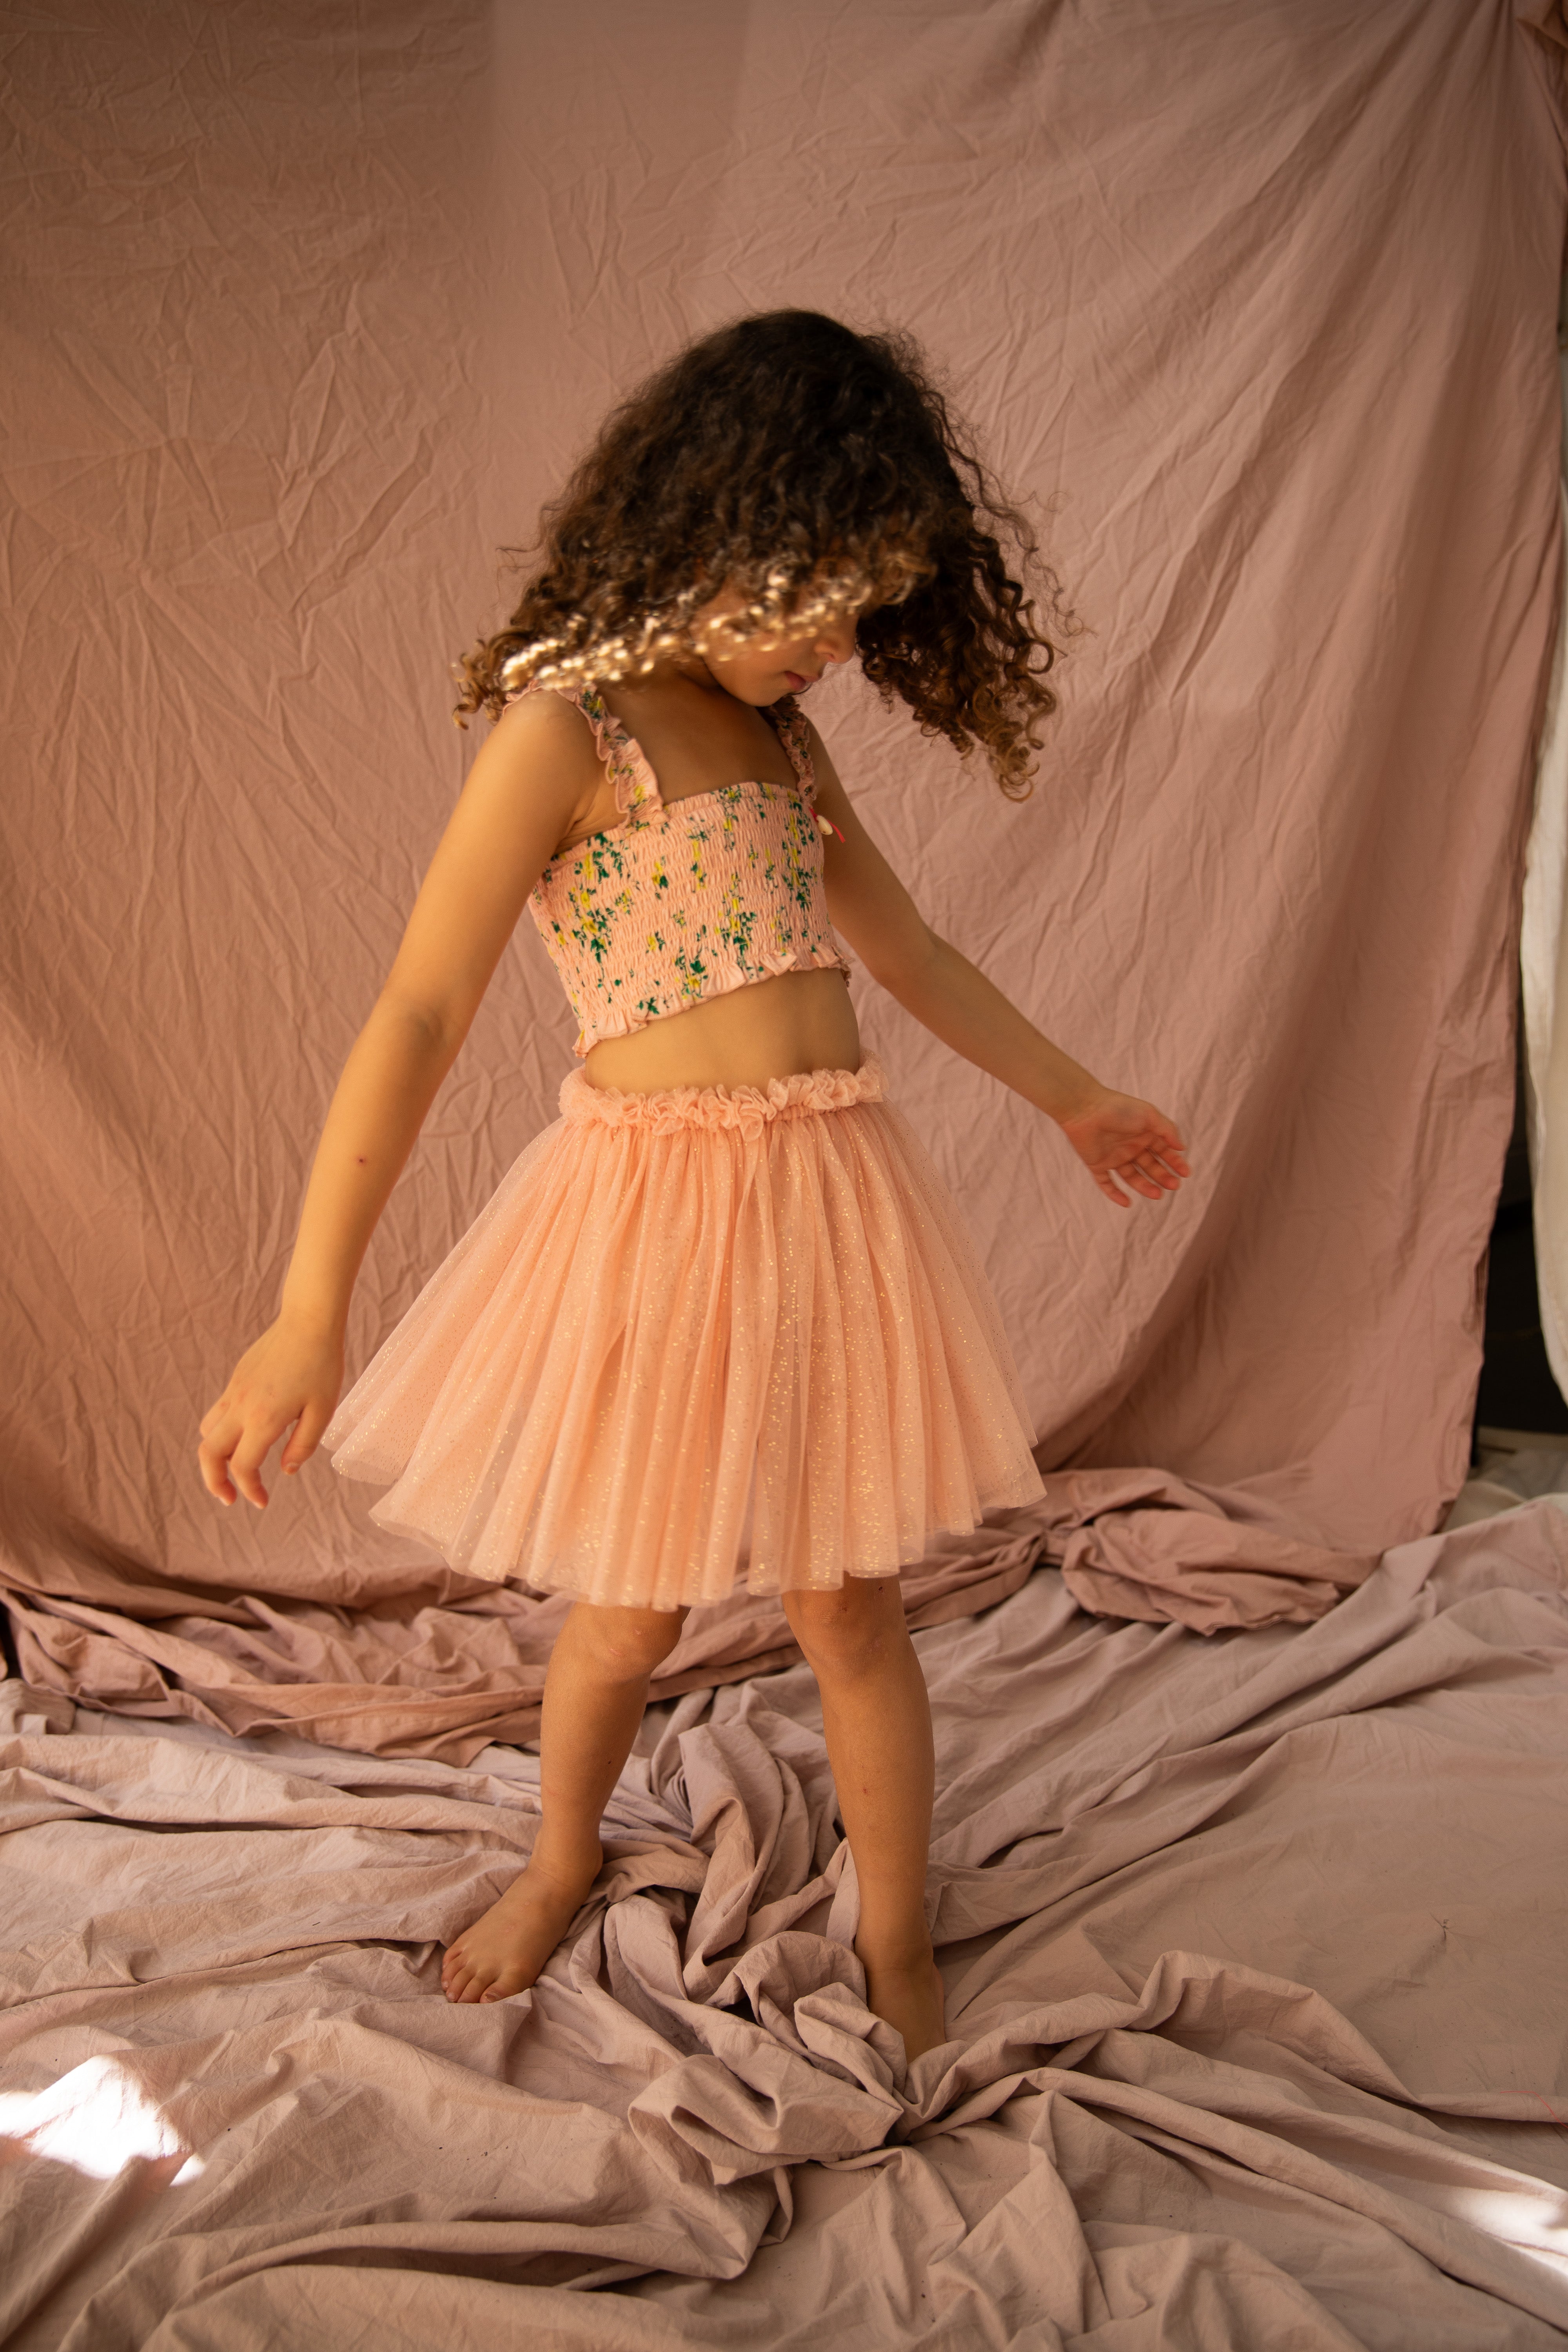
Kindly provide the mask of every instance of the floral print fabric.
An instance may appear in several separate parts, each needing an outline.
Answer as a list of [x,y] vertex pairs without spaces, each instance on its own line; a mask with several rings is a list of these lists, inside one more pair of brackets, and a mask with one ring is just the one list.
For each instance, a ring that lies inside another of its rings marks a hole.
[[832,937],[823,888],[823,843],[814,808],[815,783],[805,720],[793,712],[775,722],[797,776],[793,788],[751,779],[665,803],[643,751],[595,690],[586,688],[566,696],[589,721],[613,782],[623,823],[587,838],[545,866],[530,898],[531,910],[578,1020],[577,1056],[605,1037],[626,1034],[707,998],[796,969],[850,968]]

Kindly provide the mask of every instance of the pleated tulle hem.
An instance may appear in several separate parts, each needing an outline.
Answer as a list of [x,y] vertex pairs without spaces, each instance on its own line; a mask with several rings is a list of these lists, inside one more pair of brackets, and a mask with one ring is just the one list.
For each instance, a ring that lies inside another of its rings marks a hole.
[[561,1117],[522,1152],[485,1209],[340,1405],[323,1439],[340,1472],[389,1486],[371,1512],[380,1525],[430,1540],[455,1570],[614,1605],[667,1609],[725,1599],[742,1577],[752,1592],[836,1589],[847,1576],[886,1576],[923,1558],[937,1534],[971,1530],[986,1512],[1041,1496],[1020,1384],[991,1289],[955,1204],[869,1057],[858,1070],[814,1070],[757,1087],[684,1088],[641,1096],[596,1087],[574,1070],[561,1087]]

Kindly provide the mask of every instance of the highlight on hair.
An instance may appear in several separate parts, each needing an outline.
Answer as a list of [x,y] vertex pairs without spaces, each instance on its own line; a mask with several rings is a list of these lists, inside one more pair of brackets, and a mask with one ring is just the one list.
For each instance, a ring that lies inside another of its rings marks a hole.
[[1008,797],[1027,795],[1039,722],[1058,707],[1046,676],[1062,649],[1037,625],[1029,578],[1040,583],[1062,636],[1073,624],[1026,519],[1004,499],[962,432],[913,340],[899,332],[859,334],[822,313],[785,309],[742,318],[688,346],[619,404],[542,520],[537,561],[510,622],[459,663],[458,719],[482,709],[495,715],[523,684],[570,686],[634,677],[699,643],[699,615],[722,588],[741,593],[742,611],[717,626],[731,639],[771,625],[806,630],[827,614],[860,607],[855,636],[863,670],[887,706],[901,698],[923,730],[967,755],[978,744]]

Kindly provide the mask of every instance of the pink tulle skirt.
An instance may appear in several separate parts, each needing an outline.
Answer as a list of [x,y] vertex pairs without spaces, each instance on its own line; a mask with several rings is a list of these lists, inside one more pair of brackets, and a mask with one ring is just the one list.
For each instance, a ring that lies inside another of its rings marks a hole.
[[1023,1504],[1042,1495],[1020,1383],[988,1282],[951,1194],[868,1057],[858,1070],[823,1069],[753,1086],[632,1094],[597,1088],[578,1070],[562,1084],[561,1118],[533,1140],[338,1408],[323,1440],[341,1473],[391,1486],[371,1513],[384,1527],[427,1538],[454,1569],[609,1604],[662,1609],[726,1598],[742,1572],[751,1591],[837,1589],[845,1577],[883,1576],[921,1558],[936,1532],[972,1529],[986,1507]]

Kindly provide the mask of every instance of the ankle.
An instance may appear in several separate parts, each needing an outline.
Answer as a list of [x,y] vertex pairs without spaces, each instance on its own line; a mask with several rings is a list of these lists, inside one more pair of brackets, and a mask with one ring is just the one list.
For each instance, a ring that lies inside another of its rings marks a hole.
[[527,1866],[528,1876],[568,1888],[590,1884],[604,1864],[603,1847],[595,1832],[554,1828],[547,1821],[541,1825]]
[[910,1972],[935,1965],[933,1945],[922,1918],[918,1927],[907,1922],[862,1924],[854,1939],[854,1950],[864,1967]]

